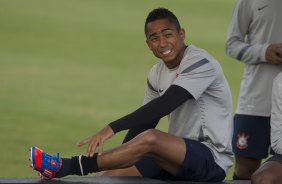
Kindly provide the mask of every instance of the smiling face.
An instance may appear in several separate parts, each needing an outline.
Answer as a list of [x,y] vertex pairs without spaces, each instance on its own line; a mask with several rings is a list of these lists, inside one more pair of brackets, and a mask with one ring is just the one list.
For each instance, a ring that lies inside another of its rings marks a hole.
[[146,25],[146,36],[147,40],[146,41],[149,48],[151,49],[155,56],[163,60],[167,67],[171,69],[177,67],[180,63],[182,59],[185,49],[185,42],[184,44],[185,37],[185,33],[184,29],[177,30],[176,26],[173,24],[167,19],[157,19],[157,20],[150,22]]

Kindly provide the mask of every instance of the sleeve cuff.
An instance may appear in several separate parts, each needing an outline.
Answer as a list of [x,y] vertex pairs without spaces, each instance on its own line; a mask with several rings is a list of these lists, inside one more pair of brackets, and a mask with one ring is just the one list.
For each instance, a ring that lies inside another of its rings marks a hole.
[[261,61],[267,63],[266,56],[266,51],[268,47],[270,44],[263,44],[263,46],[259,56]]

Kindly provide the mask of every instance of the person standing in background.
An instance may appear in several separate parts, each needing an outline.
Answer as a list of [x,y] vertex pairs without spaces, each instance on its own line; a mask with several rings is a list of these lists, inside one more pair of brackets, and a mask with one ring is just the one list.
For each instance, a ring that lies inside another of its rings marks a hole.
[[270,121],[271,101],[272,85],[274,77],[282,71],[282,26],[281,22],[282,12],[282,0],[237,0],[233,12],[232,18],[229,27],[225,48],[228,55],[233,58],[244,63],[244,71],[240,89],[236,112],[234,118],[234,130],[232,142],[233,150],[235,157],[235,166],[233,178],[237,180],[244,179],[250,179],[252,174],[259,168],[262,159],[268,157],[270,142]]
[[251,179],[253,184],[281,184],[282,182],[282,135],[282,80],[282,73],[280,73],[274,80],[273,84],[272,95],[272,99],[271,122],[271,146],[275,153],[274,156],[270,157],[264,164],[262,164],[260,168],[253,174]]

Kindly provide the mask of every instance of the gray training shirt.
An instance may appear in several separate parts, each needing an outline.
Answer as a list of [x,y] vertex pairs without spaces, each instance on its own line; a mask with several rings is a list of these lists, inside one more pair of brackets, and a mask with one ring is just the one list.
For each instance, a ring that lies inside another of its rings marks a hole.
[[148,81],[151,85],[148,85],[144,102],[147,103],[163,94],[168,89],[170,85],[177,85],[187,90],[194,98],[187,101],[168,115],[169,125],[169,133],[176,136],[196,140],[201,142],[208,146],[212,152],[216,163],[226,172],[233,162],[233,159],[231,147],[231,140],[233,129],[233,120],[232,99],[229,87],[219,63],[211,56],[207,52],[192,45],[191,45],[186,48],[183,58],[178,68],[172,69],[168,69],[162,60],[153,66],[148,76]]
[[273,85],[272,105],[271,116],[271,146],[275,153],[282,154],[282,73],[280,73],[275,79]]

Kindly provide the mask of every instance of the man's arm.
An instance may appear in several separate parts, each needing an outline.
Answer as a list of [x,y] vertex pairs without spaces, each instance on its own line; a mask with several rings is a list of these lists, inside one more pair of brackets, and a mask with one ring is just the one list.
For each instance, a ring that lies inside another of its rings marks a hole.
[[142,129],[149,127],[155,126],[160,118],[168,114],[182,104],[187,100],[193,98],[189,92],[183,88],[175,85],[171,85],[163,95],[155,99],[144,105],[132,113],[127,115],[122,118],[115,121],[111,123],[105,127],[97,133],[79,142],[76,146],[82,146],[88,143],[88,147],[86,152],[86,156],[93,156],[95,152],[98,146],[98,154],[101,155],[103,151],[103,146],[104,142],[110,138],[116,133],[123,130],[134,128],[136,130],[139,126],[141,130]]
[[266,58],[265,54],[269,44],[250,44],[246,42],[246,37],[249,32],[250,23],[252,18],[252,11],[250,1],[241,0],[237,0],[236,4],[234,8],[232,18],[228,30],[227,40],[225,44],[225,50],[228,55],[238,60],[248,64],[266,63]]
[[135,111],[109,124],[109,125],[112,129],[114,133],[124,130],[131,129],[129,128],[142,127],[147,126],[154,123],[166,115],[167,115],[179,106],[189,99],[193,98],[191,94],[188,91],[181,87],[175,85],[171,85],[166,91],[163,95],[155,99],[144,105]]

